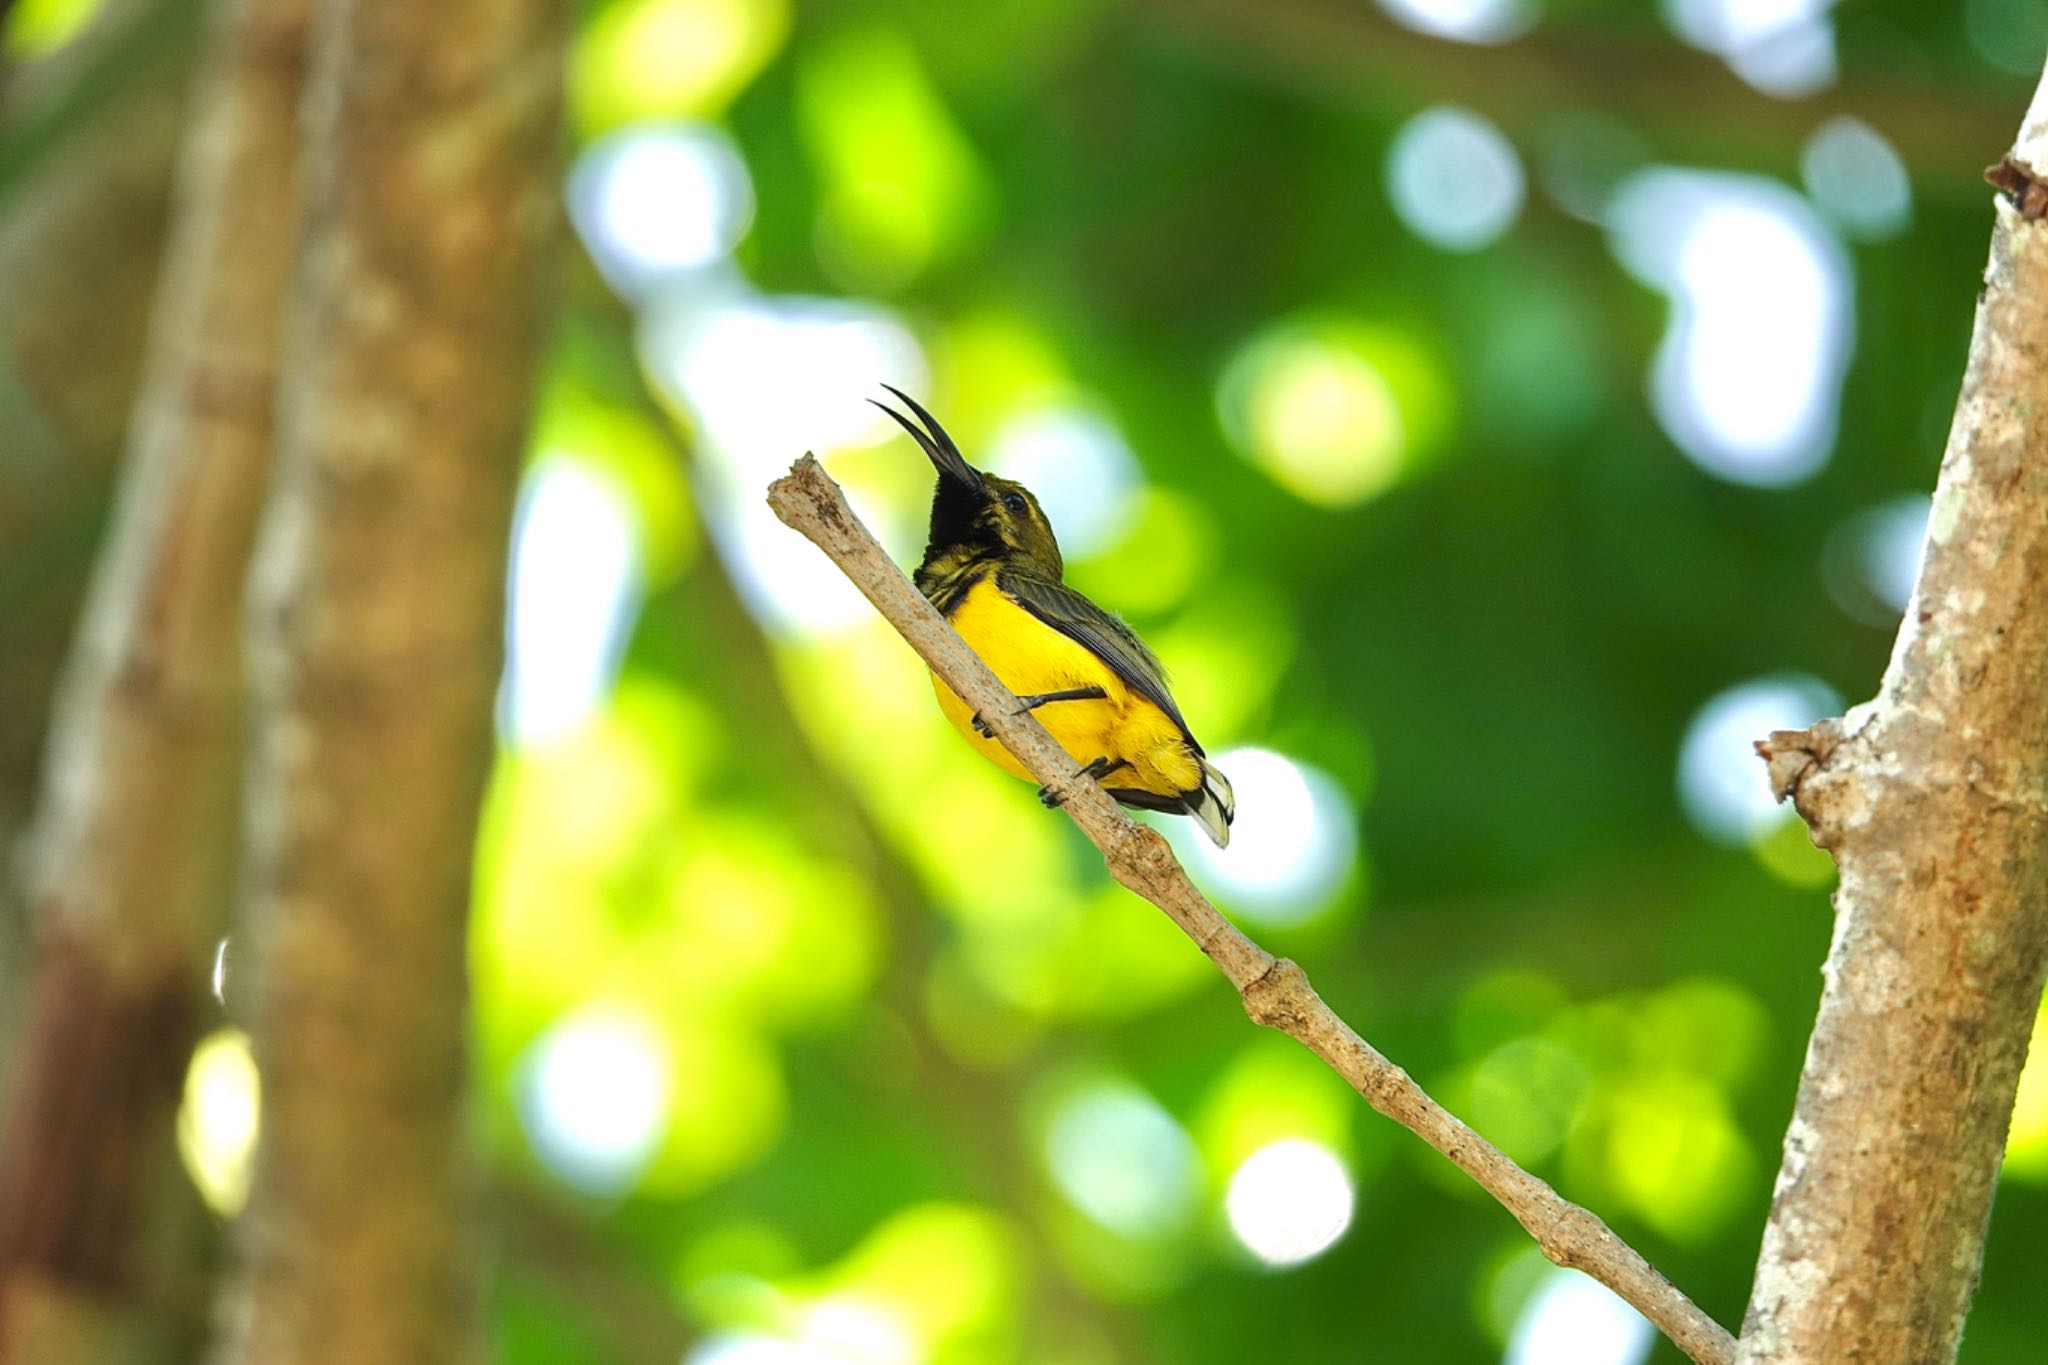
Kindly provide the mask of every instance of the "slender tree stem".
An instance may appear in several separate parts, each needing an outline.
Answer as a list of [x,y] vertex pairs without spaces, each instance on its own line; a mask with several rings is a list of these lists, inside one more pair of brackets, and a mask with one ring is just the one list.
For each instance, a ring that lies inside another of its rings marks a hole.
[[1063,798],[1063,808],[1100,850],[1114,879],[1164,911],[1237,988],[1249,1018],[1294,1037],[1344,1077],[1375,1109],[1411,1130],[1459,1167],[1513,1214],[1553,1262],[1581,1270],[1615,1290],[1700,1365],[1725,1365],[1733,1359],[1734,1340],[1592,1213],[1563,1199],[1429,1097],[1406,1073],[1371,1047],[1320,999],[1297,964],[1276,958],[1245,936],[1196,889],[1161,836],[1127,816],[1092,780],[1076,777],[1077,766],[1029,712],[1019,713],[1015,699],[891,561],[814,458],[806,456],[770,489],[769,503],[782,520],[818,544],[944,682],[982,715],[995,735],[1039,781]]
[[18,1074],[0,1147],[0,1360],[58,1363],[126,1358],[118,1334],[136,1326],[151,1285],[144,1247],[165,1241],[154,1213],[170,1183],[172,1118],[205,999],[206,968],[230,899],[240,770],[241,598],[268,461],[279,311],[296,246],[295,133],[307,0],[236,0],[218,7],[178,171],[179,201],[115,516],[62,684],[30,849],[27,885],[38,937]]
[[2001,195],[1964,381],[1933,501],[1923,567],[1877,698],[1840,719],[1760,744],[1781,797],[1789,797],[1841,869],[1833,944],[1744,1329],[1740,1358],[1747,1363],[1833,1360],[1918,1365],[1954,1359],[1976,1281],[2009,1119],[2048,964],[2048,614],[2048,183],[2048,76],[2044,76],[2012,153],[1989,174]]

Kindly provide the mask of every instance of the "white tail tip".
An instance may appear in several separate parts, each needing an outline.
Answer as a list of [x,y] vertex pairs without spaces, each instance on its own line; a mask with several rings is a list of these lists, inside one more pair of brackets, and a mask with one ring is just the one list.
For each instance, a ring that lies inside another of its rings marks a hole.
[[1184,798],[1186,808],[1218,849],[1227,847],[1235,811],[1234,793],[1226,777],[1204,758],[1202,762],[1203,781],[1200,789]]

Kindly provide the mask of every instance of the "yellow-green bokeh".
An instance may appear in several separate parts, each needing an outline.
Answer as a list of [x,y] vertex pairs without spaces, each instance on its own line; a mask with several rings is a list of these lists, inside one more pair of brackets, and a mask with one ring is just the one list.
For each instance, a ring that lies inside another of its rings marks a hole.
[[1257,335],[1231,357],[1219,381],[1216,400],[1225,431],[1239,450],[1281,485],[1308,502],[1328,507],[1348,506],[1375,497],[1423,465],[1438,452],[1451,424],[1454,399],[1441,363],[1415,335],[1392,325],[1337,314],[1289,319]]

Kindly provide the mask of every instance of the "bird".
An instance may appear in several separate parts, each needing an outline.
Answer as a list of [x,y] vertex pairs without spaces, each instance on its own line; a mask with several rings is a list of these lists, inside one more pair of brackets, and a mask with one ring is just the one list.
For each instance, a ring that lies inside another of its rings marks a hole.
[[[1053,530],[1038,499],[1021,484],[972,467],[937,419],[907,393],[884,384],[924,425],[877,399],[868,399],[908,432],[936,469],[927,548],[913,579],[919,589],[1080,767],[1124,806],[1192,817],[1219,849],[1227,846],[1236,808],[1231,784],[1206,755],[1169,691],[1164,668],[1128,625],[1064,582],[1064,562]],[[943,715],[987,760],[1016,777],[1031,780],[1025,768],[992,734],[982,718],[934,674],[933,684]],[[1039,796],[1051,807],[1059,800],[1043,787]]]

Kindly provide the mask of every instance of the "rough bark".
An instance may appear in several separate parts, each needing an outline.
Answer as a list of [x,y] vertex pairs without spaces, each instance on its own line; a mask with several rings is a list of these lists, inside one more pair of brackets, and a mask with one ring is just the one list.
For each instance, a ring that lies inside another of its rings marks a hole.
[[260,1365],[476,1359],[475,1220],[464,1121],[465,938],[475,817],[491,752],[491,707],[500,665],[505,558],[523,438],[552,285],[563,15],[559,0],[324,0],[309,76],[307,241],[281,398],[278,464],[252,582],[249,644],[255,727],[246,814],[247,916],[255,942],[255,1049],[264,1084],[264,1123],[227,1314],[226,1359]]
[[2044,77],[2012,154],[1991,176],[2003,188],[1963,386],[1940,472],[1921,575],[1877,697],[1840,719],[1760,744],[1781,797],[1788,795],[1840,868],[1834,940],[1740,1347],[1743,1362],[1931,1362],[1953,1360],[1981,1264],[1984,1236],[2012,1105],[2048,961],[2048,390],[2048,199],[2033,169],[2048,166],[2048,77]]
[[1135,822],[1071,759],[889,559],[815,459],[806,456],[770,489],[769,502],[780,518],[818,544],[942,680],[981,714],[990,730],[1052,794],[1101,852],[1113,879],[1165,912],[1237,989],[1249,1018],[1295,1038],[1350,1083],[1373,1108],[1411,1130],[1467,1174],[1515,1217],[1554,1263],[1583,1271],[1617,1292],[1701,1365],[1721,1365],[1733,1359],[1734,1340],[1593,1213],[1565,1200],[1429,1097],[1405,1072],[1371,1047],[1318,996],[1298,964],[1271,955],[1249,939],[1200,894],[1159,833]]
[[28,858],[27,896],[38,934],[19,1071],[0,1144],[0,1360],[48,1363],[114,1359],[149,1287],[143,1273],[152,1199],[171,1163],[171,1121],[229,891],[239,766],[240,618],[242,591],[268,450],[278,311],[292,251],[293,124],[304,30],[305,0],[249,0],[222,8],[179,175],[179,206],[117,510],[62,686]]

